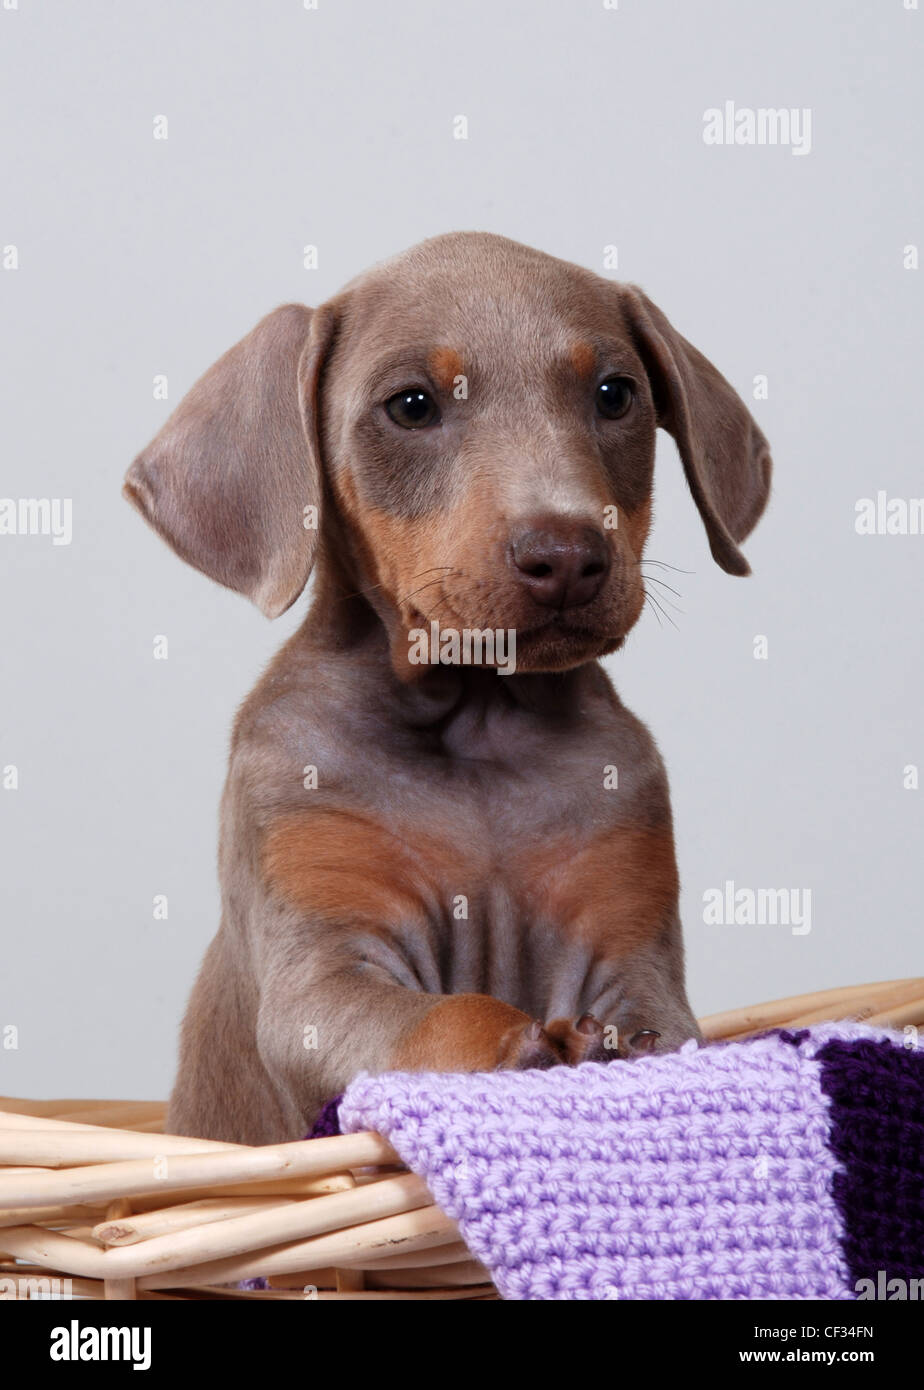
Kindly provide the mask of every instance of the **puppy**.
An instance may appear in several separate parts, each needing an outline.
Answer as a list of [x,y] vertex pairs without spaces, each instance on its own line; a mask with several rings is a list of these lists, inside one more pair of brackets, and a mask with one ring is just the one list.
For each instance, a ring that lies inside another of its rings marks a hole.
[[314,598],[303,623],[238,712],[222,809],[220,860],[223,914],[187,1007],[168,1130],[253,1145],[302,1137],[322,1103],[362,1070],[539,1067],[674,1048],[699,1034],[685,992],[672,819],[665,770],[649,732],[621,703],[597,659],[620,649],[646,602],[641,562],[650,523],[656,427],[672,433],[716,563],[733,575],[749,573],[739,546],[767,504],[771,466],[766,440],[729,384],[642,292],[494,235],[467,233],[434,238],[366,272],[318,310],[290,304],[271,313],[196,384],[126,476],[125,494],[182,558],[276,617],[296,600],[314,571]]

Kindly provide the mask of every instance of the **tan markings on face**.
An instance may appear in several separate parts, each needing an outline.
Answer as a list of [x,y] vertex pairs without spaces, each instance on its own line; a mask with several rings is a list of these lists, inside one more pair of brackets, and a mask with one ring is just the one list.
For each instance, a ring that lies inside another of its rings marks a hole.
[[401,1040],[391,1059],[391,1066],[399,1070],[482,1071],[491,1070],[504,1061],[513,1048],[520,1029],[529,1022],[528,1016],[512,1006],[490,996],[463,994],[444,999],[426,1014],[420,1024]]
[[671,830],[635,829],[617,826],[577,850],[573,842],[549,845],[522,858],[518,865],[527,882],[532,882],[535,906],[565,932],[587,943],[601,954],[618,957],[656,939],[676,907],[679,885]]
[[308,914],[345,923],[360,920],[375,927],[427,918],[427,905],[439,880],[447,876],[452,860],[450,853],[425,833],[415,831],[411,838],[397,837],[373,821],[348,811],[321,810],[291,814],[277,820],[268,830],[262,846],[262,868],[267,885],[274,897]]
[[593,371],[596,360],[596,355],[592,347],[587,343],[578,341],[572,344],[569,355],[572,364],[577,374],[583,378],[589,377]]
[[[353,542],[358,551],[373,600],[380,596],[392,603],[404,628],[415,627],[418,613],[426,614],[442,606],[443,583],[452,567],[447,557],[446,517],[404,518],[361,501],[351,474],[345,473],[336,485],[344,511],[352,523]],[[414,674],[406,671],[407,644],[399,634],[392,632],[393,653],[399,674]]]
[[462,359],[459,353],[453,349],[445,346],[434,349],[428,359],[428,366],[433,379],[439,388],[448,392],[453,388],[455,378],[464,374]]
[[362,502],[352,479],[347,473],[338,485],[346,513],[355,521],[366,566],[374,580],[398,608],[402,623],[413,626],[420,615],[447,620],[447,605],[454,616],[467,620],[473,614],[463,611],[477,602],[477,588],[472,592],[472,578],[496,577],[487,539],[498,534],[498,504],[488,483],[458,499],[448,510],[409,520]]

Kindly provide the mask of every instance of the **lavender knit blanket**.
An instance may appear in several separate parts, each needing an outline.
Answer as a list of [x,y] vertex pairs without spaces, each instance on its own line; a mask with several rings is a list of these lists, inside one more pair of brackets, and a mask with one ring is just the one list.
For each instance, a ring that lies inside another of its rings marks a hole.
[[531,1072],[361,1075],[323,1115],[314,1133],[373,1129],[387,1136],[408,1167],[424,1177],[437,1203],[457,1221],[470,1251],[488,1268],[501,1295],[509,1299],[849,1299],[880,1296],[924,1277],[924,1049],[914,1037],[841,1023],[793,1032],[777,1031],[742,1043],[688,1044],[676,1055]]

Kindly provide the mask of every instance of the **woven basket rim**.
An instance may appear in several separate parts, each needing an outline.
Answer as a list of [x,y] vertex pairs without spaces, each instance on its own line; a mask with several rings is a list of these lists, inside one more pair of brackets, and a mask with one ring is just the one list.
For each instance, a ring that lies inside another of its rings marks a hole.
[[[434,1202],[422,1178],[407,1171],[385,1138],[372,1132],[254,1147],[163,1134],[165,1103],[155,1100],[0,1098],[0,1279],[13,1281],[13,1298],[48,1296],[48,1285],[78,1299],[208,1299],[489,1300],[498,1297],[487,1271],[472,1258],[455,1224]],[[708,1016],[699,1021],[706,1040],[736,1040],[773,1027],[795,1028],[845,1017],[883,1027],[924,1027],[924,977],[911,977],[792,996]],[[267,1281],[263,1288],[240,1288],[247,1279]]]

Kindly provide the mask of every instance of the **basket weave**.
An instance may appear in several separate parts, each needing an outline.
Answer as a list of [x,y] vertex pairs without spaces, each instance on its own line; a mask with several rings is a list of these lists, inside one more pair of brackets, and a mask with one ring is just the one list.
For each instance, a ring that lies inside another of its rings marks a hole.
[[[262,1147],[235,1146],[162,1134],[165,1107],[162,1102],[0,1099],[0,1284],[3,1298],[60,1297],[91,1299],[449,1299],[490,1300],[498,1297],[485,1268],[472,1259],[454,1222],[435,1205],[422,1179],[408,1172],[382,1136],[366,1133]],[[802,995],[701,1019],[706,1038],[740,1038],[769,1027],[793,1027],[846,1017],[890,1027],[924,1026],[924,977]],[[239,1289],[238,1282],[263,1277],[268,1289]]]

